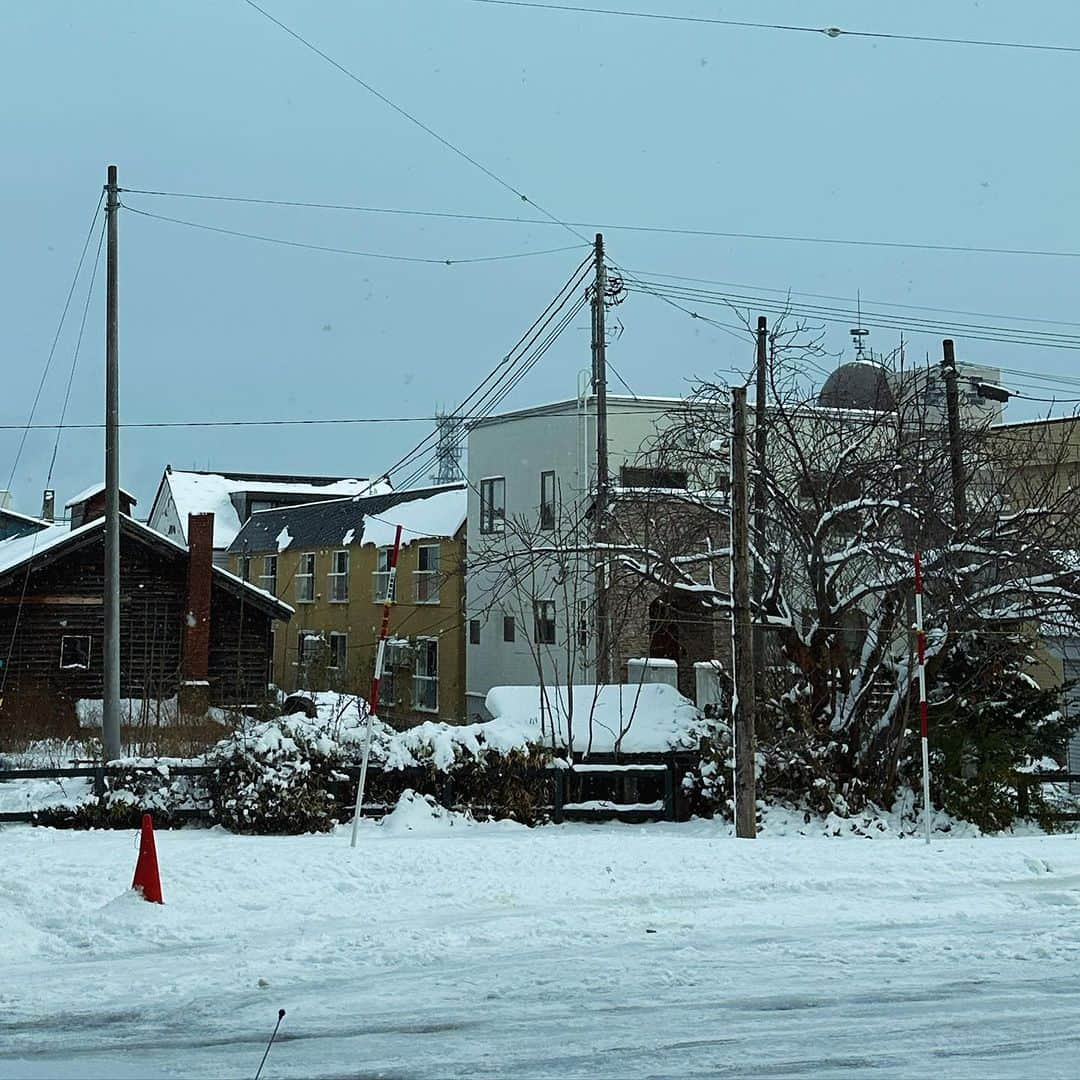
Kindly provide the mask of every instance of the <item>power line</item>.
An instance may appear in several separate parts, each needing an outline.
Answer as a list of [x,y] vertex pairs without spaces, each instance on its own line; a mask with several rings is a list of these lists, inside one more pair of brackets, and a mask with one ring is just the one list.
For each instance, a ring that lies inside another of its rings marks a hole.
[[401,262],[451,266],[456,265],[494,262],[580,250],[581,245],[564,246],[559,248],[494,255],[457,258],[445,258],[413,256],[334,247],[245,232],[228,228],[161,215],[134,207],[126,203],[120,203],[124,209],[141,216],[210,232],[284,246],[320,252]]
[[551,221],[569,231],[583,242],[588,243],[587,238],[570,226],[464,150],[446,138],[325,52],[257,4],[252,0],[243,0],[253,9],[312,52],[317,55],[351,80],[359,85],[387,106],[512,194],[522,202],[529,204]]
[[287,200],[221,194],[180,192],[146,189],[122,189],[130,193],[149,196],[231,202],[248,204],[378,214],[535,226],[556,225],[607,232],[630,232],[664,235],[687,236],[709,239],[731,239],[931,251],[949,253],[1061,258],[1080,258],[1080,251],[1031,248],[1010,248],[993,246],[953,245],[838,237],[822,237],[792,234],[757,233],[689,227],[627,223],[541,220],[511,216],[435,210]]
[[[634,272],[651,277],[658,277],[668,280],[718,286],[735,289],[777,294],[783,296],[800,296],[844,302],[850,302],[851,297],[832,294],[823,294],[802,290],[754,285],[659,272],[642,270]],[[1007,315],[962,309],[955,309],[892,301],[868,299],[864,297],[862,303],[908,310],[927,311],[942,314],[962,315],[979,318],[987,318],[1036,323],[1046,325],[1080,327],[1080,322],[1029,316]]]
[[104,198],[103,190],[97,202],[92,218],[62,310],[31,407],[26,425],[18,426],[23,432],[12,463],[7,488],[11,490],[20,459],[24,450],[29,432],[33,426],[33,421],[55,354],[56,350],[78,281],[81,274],[87,252],[93,236],[95,226]]
[[[1047,332],[978,324],[947,323],[936,320],[918,320],[888,313],[873,313],[862,310],[862,323],[890,329],[910,330],[925,333],[954,333],[969,339],[1072,350],[1080,349],[1080,335],[1051,334]],[[631,275],[625,278],[628,286],[682,300],[732,308],[752,306],[773,314],[799,314],[825,322],[850,323],[855,316],[853,310],[787,301],[745,294],[723,293],[639,279]]]
[[1080,53],[1080,46],[987,39],[974,39],[918,34],[849,30],[834,26],[824,27],[725,19],[713,17],[676,15],[664,13],[594,7],[556,3],[542,3],[535,0],[466,0],[471,3],[565,13],[583,14],[734,28],[789,32],[818,35],[830,38],[844,37],[924,43],[1068,53]]

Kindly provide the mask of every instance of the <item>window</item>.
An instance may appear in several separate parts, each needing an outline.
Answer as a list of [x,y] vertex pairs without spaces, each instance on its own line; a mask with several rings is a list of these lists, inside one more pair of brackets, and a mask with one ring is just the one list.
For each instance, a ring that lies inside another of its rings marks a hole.
[[555,626],[555,600],[534,600],[534,636],[536,644],[554,644],[556,639]]
[[61,670],[90,670],[91,636],[63,636],[61,640],[60,663]]
[[259,580],[259,586],[264,590],[272,594],[276,595],[277,591],[277,563],[278,559],[277,555],[267,555],[263,557],[261,574]]
[[323,641],[321,633],[317,631],[301,630],[298,635],[297,658],[297,663],[302,666],[312,663],[317,657]]
[[584,653],[589,648],[589,634],[590,630],[589,621],[589,603],[585,600],[579,600],[578,605],[578,645],[580,650]]
[[541,530],[553,530],[555,526],[555,471],[546,471],[540,473],[540,516],[539,525]]
[[503,636],[504,642],[511,643],[515,641],[516,634],[515,619],[513,616],[504,616],[503,621]]
[[372,596],[373,601],[377,603],[383,603],[394,598],[390,593],[391,581],[392,548],[388,547],[378,548],[377,557],[377,570],[373,573]]
[[414,678],[414,703],[417,710],[431,712],[438,712],[438,638],[418,638],[416,645],[416,658]]
[[261,512],[274,508],[275,504],[272,501],[264,499],[252,499],[249,506],[249,515],[254,513]]
[[172,536],[176,534],[177,530],[175,524],[170,524],[168,528],[168,535]]
[[417,604],[438,604],[440,599],[440,568],[441,548],[436,544],[420,545],[418,549],[418,567],[414,572],[414,599]]
[[397,678],[398,670],[407,664],[407,656],[408,642],[388,638],[385,648],[383,668],[379,684],[379,696],[381,705],[392,706],[398,703],[398,693]]
[[686,490],[688,483],[687,472],[679,470],[622,465],[620,473],[620,482],[622,487],[647,489],[649,488]]
[[329,582],[329,596],[330,602],[337,603],[347,602],[349,595],[349,553],[346,549],[332,552],[331,559],[331,569],[328,576]]
[[331,632],[329,636],[329,647],[328,668],[343,671],[348,668],[348,638],[346,633]]
[[316,557],[314,553],[304,553],[300,555],[295,578],[295,599],[299,602],[314,602],[315,598],[314,584],[315,578],[315,567]]
[[469,641],[471,645],[479,645],[481,638],[481,624],[479,619],[472,619],[469,623]]
[[503,531],[505,520],[505,477],[495,477],[481,480],[480,485],[480,532],[484,534],[499,533]]

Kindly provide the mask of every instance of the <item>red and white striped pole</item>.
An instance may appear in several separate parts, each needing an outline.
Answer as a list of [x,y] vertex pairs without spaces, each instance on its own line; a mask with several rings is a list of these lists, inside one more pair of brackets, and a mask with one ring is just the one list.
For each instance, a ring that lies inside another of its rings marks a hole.
[[395,599],[396,574],[401,542],[402,526],[396,526],[395,539],[391,556],[379,639],[376,654],[368,712],[365,742],[355,807],[351,839],[351,847],[356,846],[360,817],[368,767],[374,720],[379,706],[379,688],[384,662],[386,643],[388,634],[391,608]]
[[923,618],[923,582],[921,552],[916,550],[914,558],[914,572],[917,661],[922,760],[923,798],[924,803],[923,812],[926,844],[931,843],[931,816],[928,741],[928,712],[925,665],[926,639]]

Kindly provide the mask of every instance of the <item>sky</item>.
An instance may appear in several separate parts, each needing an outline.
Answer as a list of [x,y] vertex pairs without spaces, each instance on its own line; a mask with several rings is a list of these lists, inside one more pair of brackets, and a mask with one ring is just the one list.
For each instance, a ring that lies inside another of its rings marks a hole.
[[[1080,252],[1080,228],[1074,208],[1080,153],[1069,112],[1080,82],[1080,54],[1020,51],[631,19],[446,0],[259,0],[267,10],[490,171],[587,237],[604,227],[609,257],[626,269],[780,290],[980,312],[983,322],[1080,335],[1074,304],[1080,260],[641,233],[606,226],[632,224],[753,233]],[[179,5],[127,0],[44,0],[5,7],[0,59],[4,287],[0,291],[0,488],[12,487],[15,508],[36,513],[47,481],[61,504],[104,474],[101,429],[31,430],[19,454],[26,425],[109,163],[118,165],[121,187],[513,217],[539,217],[536,210],[239,0],[191,0]],[[119,220],[121,418],[124,423],[428,416],[457,404],[515,343],[587,253],[579,238],[563,227],[267,206],[125,194]],[[121,479],[147,513],[164,466],[351,476],[378,475],[430,430],[430,423],[368,425],[123,429]],[[909,0],[869,5],[852,0],[620,0],[619,8],[874,31],[1080,45],[1080,6],[1067,0]],[[637,394],[682,394],[695,378],[730,378],[753,360],[745,340],[635,291],[614,313],[609,360]],[[507,407],[573,396],[590,359],[586,311],[512,394]],[[100,424],[104,398],[104,266],[92,292],[65,421]],[[957,358],[1051,376],[1076,377],[1076,351],[966,339],[957,328]],[[98,232],[43,383],[34,423],[57,424],[71,371]],[[553,254],[449,266],[318,252],[216,233],[138,215],[135,210],[302,243],[442,261],[579,246]],[[851,354],[845,323],[826,326],[827,369]],[[1026,394],[1080,397],[1080,388],[1012,376]],[[939,357],[941,333],[906,333],[910,355]],[[1008,417],[1022,419],[1049,405],[1014,401]],[[870,336],[882,352],[897,345],[894,329]],[[1072,326],[1023,323],[1019,319],[1075,320]],[[734,326],[732,312],[698,308]],[[928,316],[970,324],[972,316]]]

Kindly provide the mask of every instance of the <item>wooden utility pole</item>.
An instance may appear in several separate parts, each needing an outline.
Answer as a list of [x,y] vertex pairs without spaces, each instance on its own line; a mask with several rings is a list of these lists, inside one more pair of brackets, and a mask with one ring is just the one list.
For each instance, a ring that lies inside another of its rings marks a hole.
[[756,837],[755,717],[753,633],[750,605],[749,539],[747,473],[747,401],[745,387],[734,387],[732,392],[731,493],[731,590],[733,605],[733,640],[734,662],[733,729],[735,768],[735,823],[737,837],[750,838]]
[[754,629],[755,695],[757,699],[763,698],[766,657],[765,629],[763,619],[763,601],[766,585],[763,557],[765,551],[766,451],[767,345],[767,318],[760,316],[757,325],[756,352],[756,386],[754,424],[754,443],[753,518],[754,546],[757,554],[753,571],[753,598],[758,607],[758,615]]
[[103,743],[105,760],[114,760],[121,757],[120,719],[120,515],[119,460],[118,295],[118,227],[119,191],[116,165],[109,165],[107,172],[106,197],[107,240],[105,476],[105,532],[103,668]]
[[[608,460],[606,351],[606,332],[605,309],[607,285],[603,238],[601,232],[595,236],[594,261],[595,276],[592,292],[592,386],[596,407],[596,494],[594,510],[594,537],[598,547],[607,541],[607,517],[609,510],[610,482]],[[602,685],[612,682],[609,602],[608,559],[606,554],[598,551],[596,558],[596,596],[595,600],[596,642],[596,682]]]
[[958,387],[958,375],[955,364],[954,343],[951,339],[944,339],[943,344],[942,372],[945,380],[949,446],[951,466],[953,497],[954,527],[958,532],[964,529],[967,519],[966,481],[964,471]]

